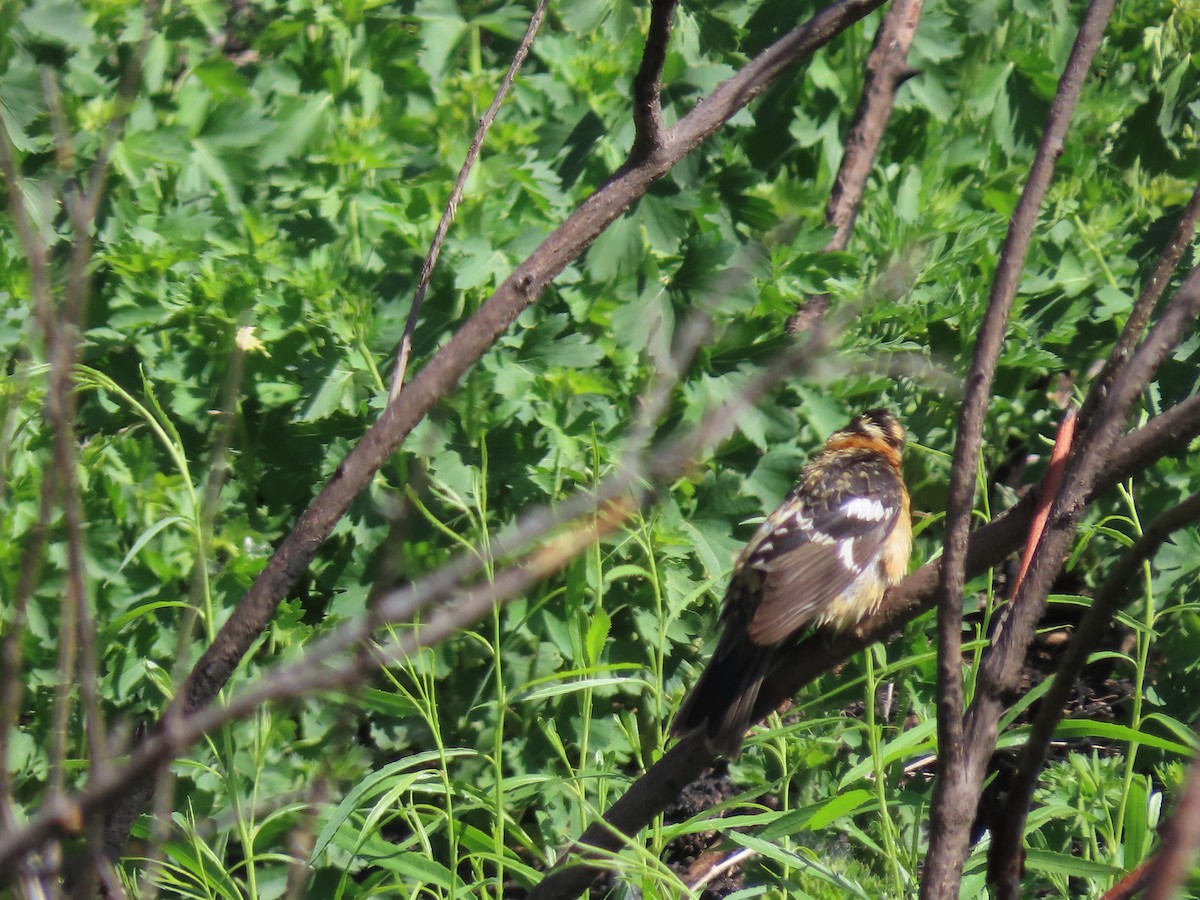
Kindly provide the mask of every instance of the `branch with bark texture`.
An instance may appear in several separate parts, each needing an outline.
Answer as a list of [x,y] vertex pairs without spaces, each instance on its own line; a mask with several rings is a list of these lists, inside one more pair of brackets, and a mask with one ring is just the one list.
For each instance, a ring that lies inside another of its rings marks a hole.
[[938,588],[937,697],[939,764],[930,813],[930,844],[921,883],[921,899],[958,897],[969,834],[979,796],[974,787],[977,780],[967,767],[963,699],[961,635],[966,550],[973,509],[978,455],[982,441],[983,425],[997,361],[1036,222],[1086,76],[1099,45],[1116,0],[1093,0],[1083,19],[1048,116],[1041,141],[1002,248],[966,385],[954,450],[947,503],[942,570]]
[[867,76],[860,102],[846,138],[843,158],[826,209],[826,222],[835,228],[835,233],[825,248],[826,252],[841,251],[847,248],[868,178],[893,110],[896,91],[905,80],[916,73],[907,66],[907,56],[922,12],[923,0],[893,0],[877,32],[873,48],[867,60]]
[[[902,82],[914,72],[907,66],[907,54],[918,24],[924,0],[893,0],[876,34],[872,51],[867,60],[867,74],[859,104],[844,142],[844,152],[825,213],[826,223],[836,229],[823,252],[846,250],[865,190],[866,181],[873,166],[894,107],[895,94]],[[823,317],[830,303],[829,294],[822,293],[808,298],[788,320],[786,328],[793,336],[804,333]]]
[[665,136],[661,105],[662,74],[665,63],[674,12],[678,0],[653,0],[649,27],[641,63],[633,85],[633,119],[635,127],[635,135],[629,161],[637,161],[651,156],[663,147]]
[[[579,895],[601,871],[583,848],[597,848],[603,854],[613,852],[677,798],[679,792],[715,760],[701,735],[694,733],[678,741],[607,810],[603,822],[594,823],[583,832],[575,846],[530,894],[531,900],[563,900]],[[888,592],[878,612],[864,620],[855,630],[830,638],[820,637],[803,641],[783,654],[765,680],[755,710],[755,720],[761,720],[806,684],[846,661],[849,657],[890,634],[933,606],[940,562],[934,561],[921,567]],[[1087,502],[1159,459],[1181,452],[1200,432],[1200,396],[1196,396],[1154,418],[1116,442],[1092,491],[1084,498]],[[1028,495],[1015,506],[970,534],[965,565],[971,577],[997,565],[1022,545],[1034,512],[1034,496]]]
[[[789,69],[881,5],[885,0],[841,0],[816,13],[809,21],[791,31],[718,87],[664,133],[662,147],[644,159],[625,163],[528,257],[422,369],[352,449],[285,538],[192,671],[176,698],[187,716],[209,705],[252,645],[264,631],[287,592],[297,583],[340,518],[382,465],[435,404],[457,385],[462,376],[537,298],[555,276],[582,254],[592,241],[670,169]],[[141,784],[121,797],[106,823],[106,848],[110,855],[118,855],[135,820],[149,799],[151,785]]]

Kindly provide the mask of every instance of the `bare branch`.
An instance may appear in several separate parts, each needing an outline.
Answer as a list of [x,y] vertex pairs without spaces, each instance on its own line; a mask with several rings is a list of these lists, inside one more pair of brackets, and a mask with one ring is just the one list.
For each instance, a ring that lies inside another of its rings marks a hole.
[[695,891],[701,888],[725,872],[741,864],[756,854],[757,851],[747,848],[743,848],[730,854],[723,860],[706,871],[703,876],[688,885],[689,890]]
[[661,79],[666,57],[674,11],[678,0],[652,0],[650,23],[640,66],[633,85],[634,102],[633,109],[635,136],[630,155],[630,162],[642,160],[660,150],[664,142],[664,127],[661,108]]
[[907,66],[907,56],[922,12],[923,0],[893,0],[877,32],[873,49],[867,60],[867,78],[852,125],[847,135],[842,162],[826,208],[826,222],[835,227],[835,233],[825,248],[826,252],[840,251],[847,247],[868,178],[892,112],[896,91],[906,78],[914,74]]
[[[910,73],[906,59],[923,8],[923,0],[893,0],[876,34],[872,51],[867,62],[867,74],[861,98],[845,140],[843,157],[825,212],[826,223],[835,227],[835,234],[825,246],[824,252],[842,251],[847,247],[869,175],[893,110],[896,90]],[[787,320],[786,331],[793,336],[805,333],[824,316],[830,304],[829,294],[825,293],[812,296],[798,304],[796,312]]]
[[397,358],[388,402],[394,401],[402,389],[411,352],[411,344],[426,293],[443,244],[463,193],[467,179],[481,151],[483,142],[509,90],[526,58],[549,5],[549,0],[539,0],[522,39],[490,105],[481,119],[435,232],[430,248],[423,263],[413,301],[397,353]]
[[1019,898],[1023,859],[1022,841],[1028,812],[1051,738],[1061,718],[1063,708],[1087,659],[1116,611],[1125,602],[1131,585],[1143,568],[1172,533],[1200,519],[1200,493],[1196,493],[1157,517],[1115,564],[1072,636],[1048,692],[1042,698],[1001,812],[991,822],[992,841],[989,852],[989,879],[996,887],[1000,898]]
[[970,827],[979,796],[965,768],[961,636],[965,560],[973,506],[977,459],[981,444],[984,418],[999,353],[1038,214],[1090,65],[1100,44],[1115,0],[1094,0],[1086,11],[1051,108],[1040,144],[1001,251],[962,404],[950,478],[942,567],[938,593],[938,715],[939,770],[931,806],[930,843],[920,889],[921,900],[958,896]]
[[[817,50],[878,6],[884,0],[839,0],[782,38],[722,84],[668,131],[663,151],[641,164],[627,164],[617,171],[523,262],[422,370],[357,443],[288,534],[194,668],[176,698],[187,714],[209,704],[270,620],[283,597],[298,580],[353,499],[369,484],[376,471],[429,411],[527,307],[534,303],[551,280],[663,174],[778,78],[786,69]],[[110,853],[119,849],[129,828],[149,798],[149,786],[127,792],[111,813],[107,830]]]

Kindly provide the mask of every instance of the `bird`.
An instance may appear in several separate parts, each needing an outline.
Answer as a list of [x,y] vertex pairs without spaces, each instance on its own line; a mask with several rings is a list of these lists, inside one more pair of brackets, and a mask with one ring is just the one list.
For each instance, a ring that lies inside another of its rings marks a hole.
[[877,609],[887,589],[906,575],[912,542],[910,500],[900,467],[907,433],[897,417],[883,407],[856,414],[846,426],[834,432],[804,467],[792,492],[765,520],[736,558],[720,615],[721,632],[713,656],[680,707],[669,729],[672,736],[681,737],[702,728],[710,750],[728,758],[737,758],[752,719],[760,688],[779,651],[810,630],[846,631]]

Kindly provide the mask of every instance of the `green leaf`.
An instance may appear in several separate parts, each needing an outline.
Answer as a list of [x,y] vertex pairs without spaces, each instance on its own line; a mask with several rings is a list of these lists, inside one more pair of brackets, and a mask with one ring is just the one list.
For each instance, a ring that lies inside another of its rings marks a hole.
[[1026,853],[1026,866],[1031,870],[1068,877],[1092,879],[1097,878],[1108,878],[1124,874],[1124,870],[1118,867],[1081,858],[1077,856],[1032,848],[1027,848]]
[[585,644],[587,653],[586,660],[589,665],[597,665],[600,659],[611,628],[611,618],[602,608],[598,608],[592,615],[588,628]]

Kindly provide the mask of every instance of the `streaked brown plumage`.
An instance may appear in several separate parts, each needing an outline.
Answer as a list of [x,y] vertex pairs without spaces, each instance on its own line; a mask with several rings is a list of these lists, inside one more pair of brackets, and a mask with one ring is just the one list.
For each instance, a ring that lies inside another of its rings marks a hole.
[[711,748],[728,757],[737,756],[751,721],[759,691],[779,649],[810,628],[848,629],[877,608],[887,588],[905,576],[911,547],[909,498],[900,469],[906,430],[888,410],[874,408],[855,417],[848,425],[831,435],[820,452],[809,461],[793,491],[760,527],[736,560],[720,618],[723,630],[712,659],[681,706],[670,729],[676,737],[703,727]]

